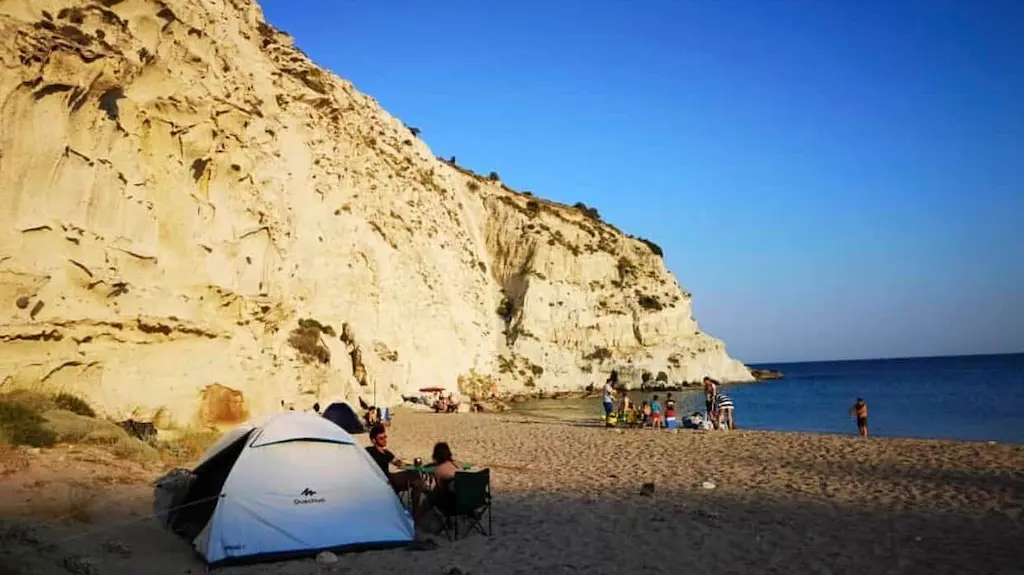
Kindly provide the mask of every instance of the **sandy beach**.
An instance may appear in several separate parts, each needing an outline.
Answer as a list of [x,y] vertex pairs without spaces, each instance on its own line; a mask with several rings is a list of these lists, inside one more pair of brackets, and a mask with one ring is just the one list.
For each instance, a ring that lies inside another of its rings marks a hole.
[[[435,440],[448,440],[458,460],[491,469],[495,497],[492,538],[474,534],[453,543],[438,537],[436,550],[397,550],[342,554],[336,565],[322,566],[311,560],[220,569],[227,574],[447,573],[455,566],[464,573],[618,573],[637,570],[650,573],[957,573],[1024,573],[1024,446],[759,432],[620,431],[501,415],[436,415],[399,411],[389,433],[392,450],[401,458],[427,457]],[[0,515],[5,519],[0,539],[0,565],[9,573],[86,573],[81,557],[101,574],[202,573],[204,568],[185,543],[145,517],[152,512],[150,482],[164,470],[160,465],[128,463],[94,448],[60,446],[35,453],[6,449],[0,456]],[[654,494],[641,494],[644,483],[655,483]],[[24,531],[23,518],[43,527]]]

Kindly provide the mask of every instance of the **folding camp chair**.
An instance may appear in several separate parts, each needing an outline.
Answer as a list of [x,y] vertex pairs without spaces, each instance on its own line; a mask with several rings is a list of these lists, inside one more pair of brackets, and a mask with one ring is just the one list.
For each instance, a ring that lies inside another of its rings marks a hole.
[[[439,514],[442,521],[441,530],[447,535],[450,540],[457,540],[459,533],[459,520],[464,519],[468,524],[468,531],[475,529],[486,536],[490,536],[492,532],[491,505],[491,494],[489,477],[489,468],[476,471],[461,471],[456,473],[453,481],[454,497],[445,504],[436,505],[434,509]],[[483,522],[486,515],[487,525],[485,530]]]

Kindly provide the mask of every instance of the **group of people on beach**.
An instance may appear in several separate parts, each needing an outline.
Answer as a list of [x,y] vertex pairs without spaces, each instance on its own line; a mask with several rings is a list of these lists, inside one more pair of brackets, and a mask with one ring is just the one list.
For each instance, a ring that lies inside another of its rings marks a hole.
[[459,401],[452,396],[454,395],[450,392],[442,396],[439,392],[436,398],[431,405],[432,409],[437,413],[457,413],[459,409]]
[[[737,428],[734,415],[735,405],[732,399],[719,391],[719,382],[709,377],[703,377],[703,393],[705,401],[705,413],[696,411],[680,420],[677,419],[676,402],[671,392],[667,393],[663,407],[657,395],[653,395],[650,401],[644,401],[638,406],[634,404],[625,388],[620,385],[618,371],[612,370],[603,388],[602,399],[606,427],[633,427],[657,429],[674,429],[679,428],[733,430]],[[849,411],[856,419],[859,434],[864,437],[868,437],[868,408],[863,398],[858,398]]]
[[[734,404],[730,398],[718,391],[718,382],[706,376],[703,381],[703,389],[705,397],[705,413],[695,412],[681,422],[677,419],[676,402],[671,391],[667,394],[663,408],[658,395],[654,395],[650,401],[643,401],[639,407],[633,403],[627,391],[620,386],[618,372],[613,369],[604,385],[602,397],[606,426],[611,427],[621,426],[660,429],[692,428],[735,429]],[[616,395],[620,396],[616,411]]]

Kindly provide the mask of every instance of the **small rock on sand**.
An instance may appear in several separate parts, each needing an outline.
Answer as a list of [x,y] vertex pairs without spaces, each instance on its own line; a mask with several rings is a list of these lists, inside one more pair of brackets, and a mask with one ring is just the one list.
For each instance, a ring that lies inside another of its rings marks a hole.
[[699,517],[705,519],[715,520],[720,518],[720,515],[716,512],[709,511],[704,509],[699,509],[694,513]]
[[98,570],[95,561],[91,558],[74,555],[68,555],[62,560],[62,564],[65,570],[75,575],[98,575]]
[[316,562],[321,565],[331,565],[337,563],[339,560],[337,556],[333,553],[329,551],[323,551],[316,556]]
[[103,548],[107,553],[114,554],[127,558],[132,555],[132,551],[128,545],[120,541],[113,539],[107,539],[103,544]]
[[716,486],[713,482],[709,481],[705,481],[701,484],[703,488],[709,490],[714,489],[717,487]]

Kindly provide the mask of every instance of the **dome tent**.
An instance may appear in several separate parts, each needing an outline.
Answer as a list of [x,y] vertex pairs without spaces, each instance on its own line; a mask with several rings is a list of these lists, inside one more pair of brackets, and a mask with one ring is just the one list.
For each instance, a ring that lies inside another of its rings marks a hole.
[[285,412],[231,430],[207,451],[194,469],[188,491],[168,523],[174,531],[191,540],[196,551],[211,566],[311,555],[323,550],[349,550],[404,545],[414,540],[413,520],[398,499],[380,468],[352,436],[330,421],[311,413]]
[[367,432],[359,417],[349,404],[345,402],[336,402],[329,405],[324,411],[322,416],[335,424],[347,432],[357,434]]

